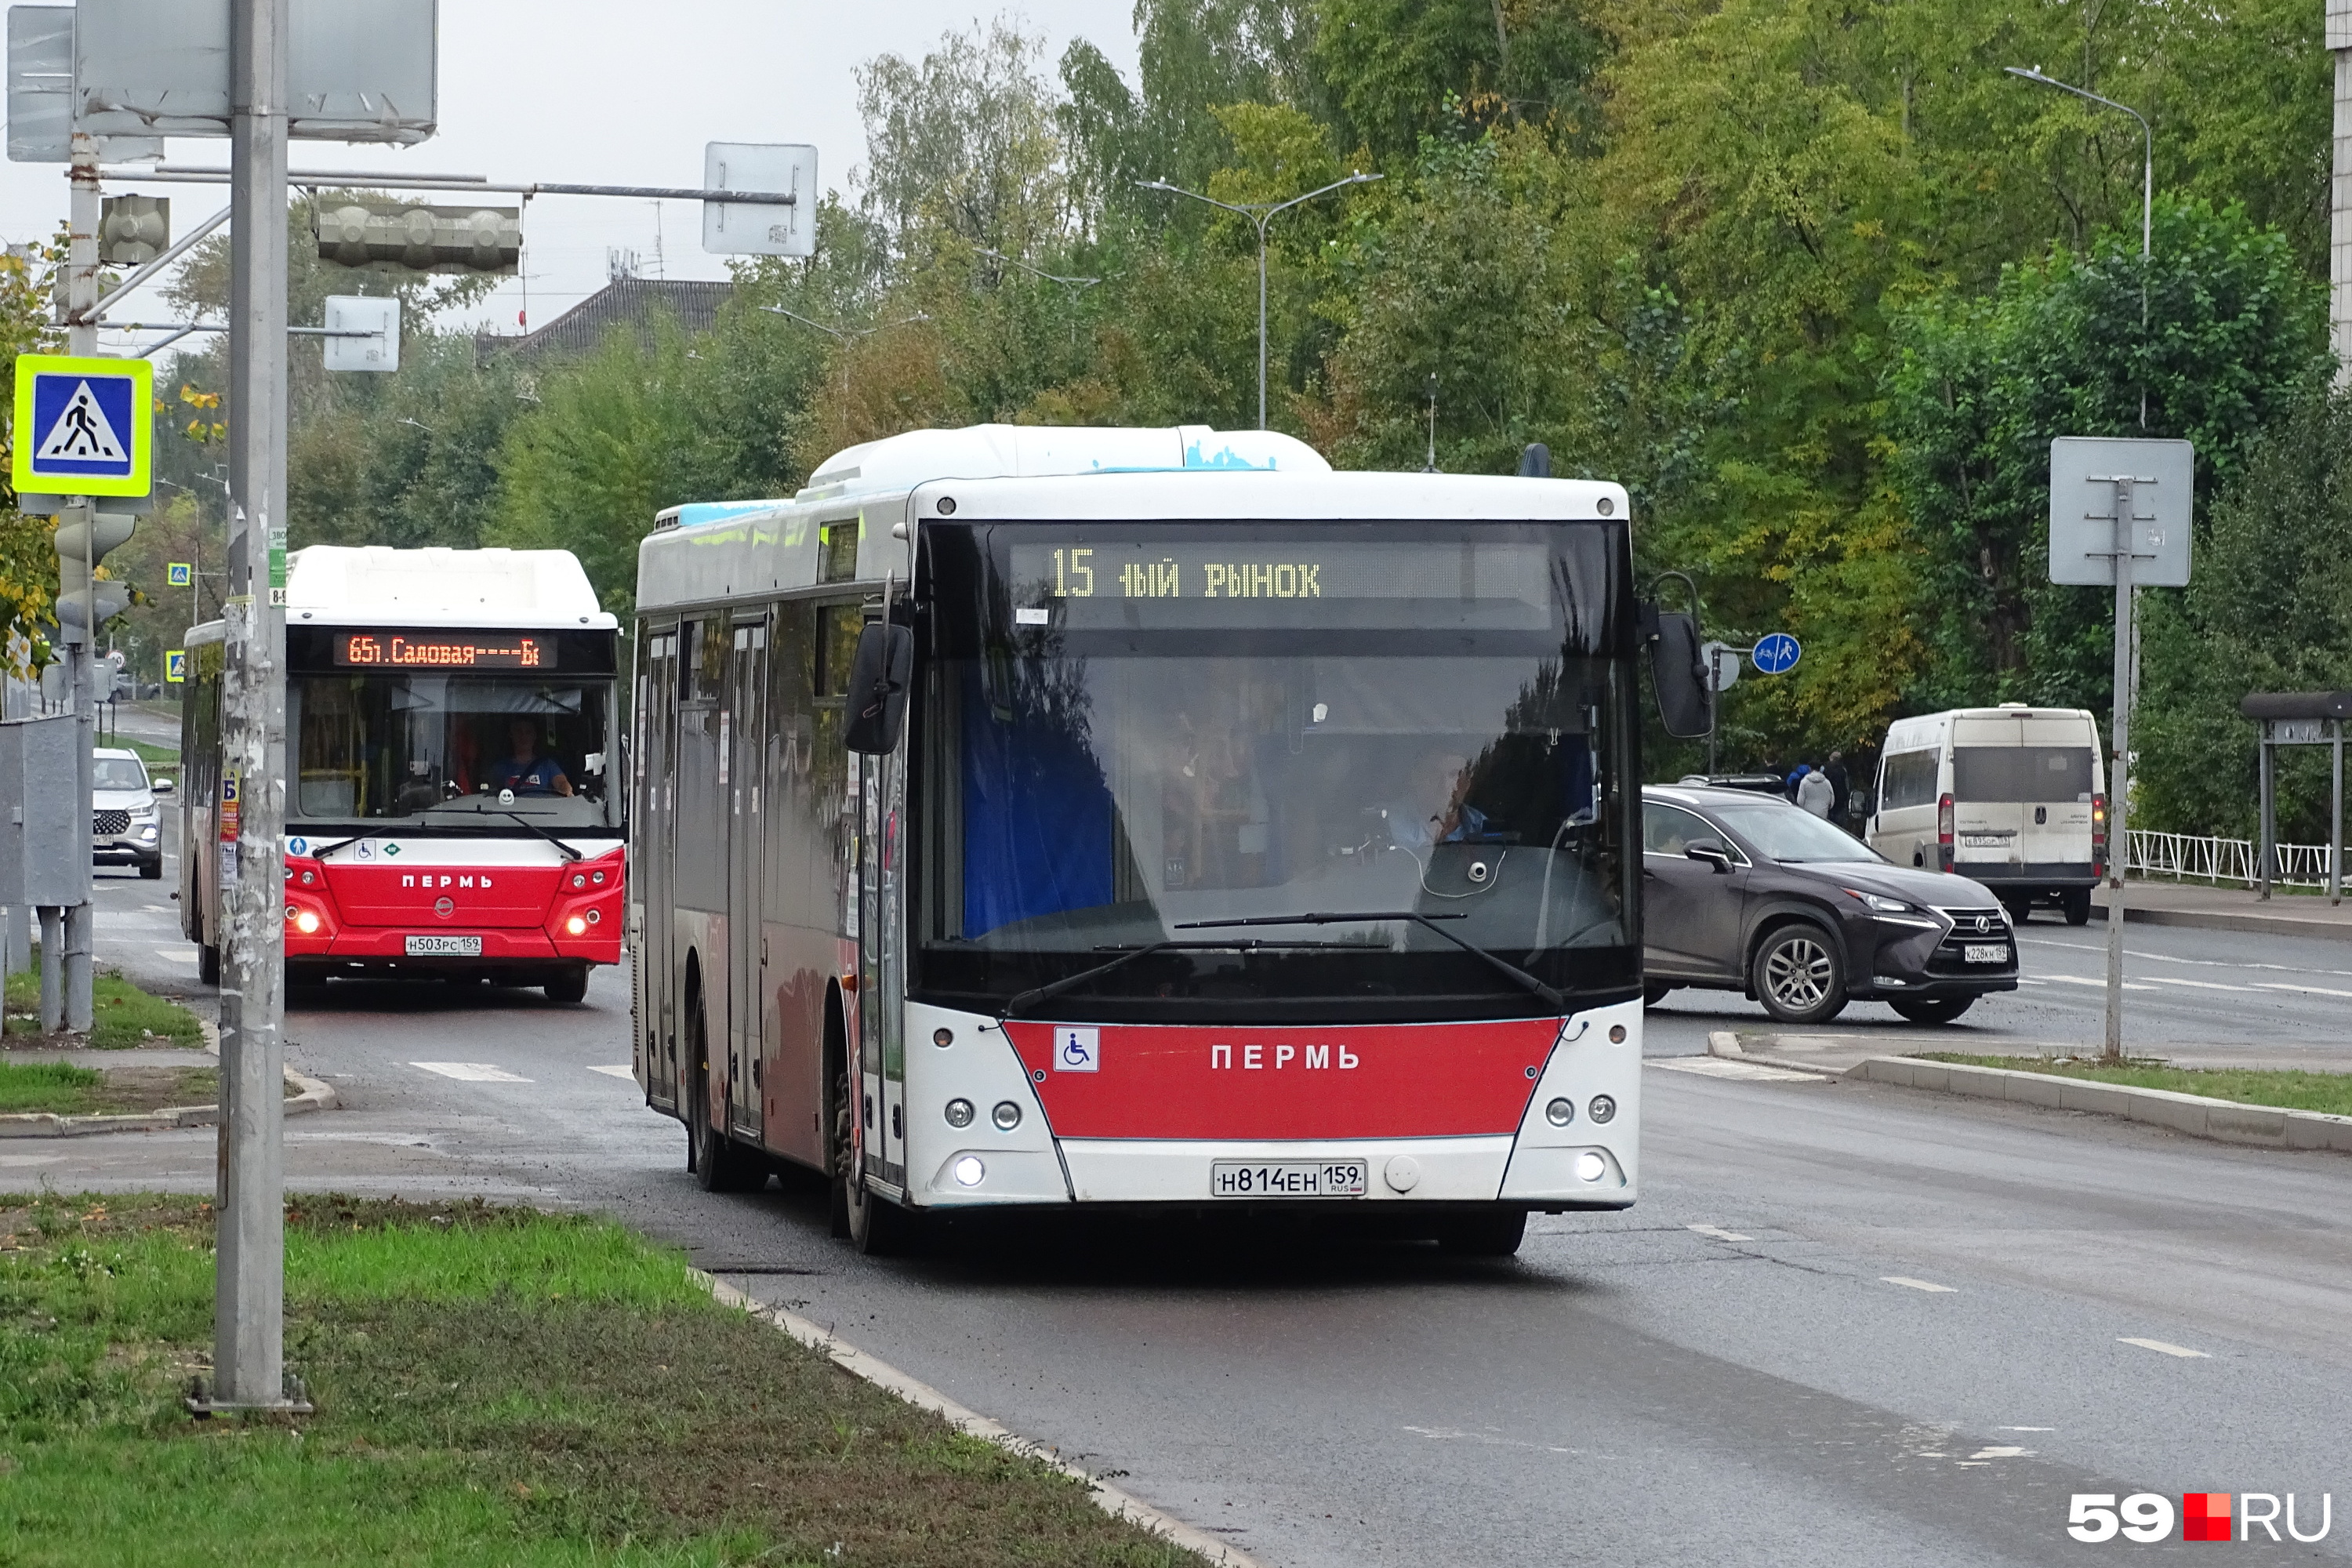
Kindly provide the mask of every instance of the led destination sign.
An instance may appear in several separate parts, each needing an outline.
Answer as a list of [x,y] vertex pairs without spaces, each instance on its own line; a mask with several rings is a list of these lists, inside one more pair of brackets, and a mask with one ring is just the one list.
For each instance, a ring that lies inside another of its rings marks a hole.
[[1484,625],[1497,628],[1539,628],[1550,623],[1554,590],[1551,552],[1542,542],[1527,542],[1291,540],[1167,541],[1114,537],[1094,542],[1018,542],[1009,551],[1016,625],[1061,623],[1078,627]]
[[402,668],[549,670],[557,668],[556,638],[546,634],[508,634],[368,631],[334,634],[332,658],[337,667]]

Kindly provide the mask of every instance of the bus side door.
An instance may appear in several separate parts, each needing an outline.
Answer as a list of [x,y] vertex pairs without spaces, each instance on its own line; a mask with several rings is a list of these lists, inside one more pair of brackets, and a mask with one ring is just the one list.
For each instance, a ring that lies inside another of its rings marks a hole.
[[732,624],[727,736],[732,753],[726,773],[728,919],[725,927],[729,942],[727,1023],[728,1076],[730,1131],[758,1142],[763,1131],[761,1082],[763,1076],[761,1003],[768,952],[761,921],[762,834],[769,621],[766,612],[736,616]]
[[666,627],[647,627],[640,634],[639,646],[646,673],[639,686],[634,761],[637,788],[632,814],[630,883],[636,919],[631,957],[640,1013],[638,1048],[644,1052],[645,1083],[650,1102],[664,1109],[677,1109],[677,999],[674,992],[670,911],[674,892],[676,731],[680,675],[679,627],[674,622]]

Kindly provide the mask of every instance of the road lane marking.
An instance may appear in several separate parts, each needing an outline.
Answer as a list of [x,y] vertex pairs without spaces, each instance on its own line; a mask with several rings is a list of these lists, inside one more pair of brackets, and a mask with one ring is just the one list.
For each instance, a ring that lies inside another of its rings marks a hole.
[[1957,1293],[1957,1288],[1907,1277],[1892,1276],[1881,1278],[1880,1281],[1930,1293]]
[[465,1062],[439,1062],[415,1061],[408,1064],[417,1068],[455,1079],[465,1081],[509,1083],[531,1083],[532,1079],[514,1074],[494,1065]]
[[1994,1429],[2013,1432],[2053,1432],[2056,1428],[2050,1426],[2001,1426]]
[[1754,1237],[1706,1224],[1690,1224],[1685,1227],[1696,1233],[1725,1242],[1751,1242]]
[[2341,998],[2352,997],[2352,990],[2340,989],[2294,984],[2257,982],[2253,984],[2255,989],[2287,991],[2325,995]]
[[2250,992],[2252,988],[2248,986],[2235,985],[2181,978],[2159,976],[2147,976],[2151,984],[2190,987],[2209,990],[2241,993]]
[[2134,1337],[2119,1337],[2119,1342],[2144,1348],[2178,1358],[2189,1359],[2210,1359],[2209,1352],[2189,1348],[2153,1339]]
[[1969,1456],[1969,1461],[1982,1461],[1997,1458],[2028,1456],[2029,1450],[2021,1446],[2000,1445],[1982,1447]]
[[620,1079],[634,1080],[635,1077],[634,1067],[628,1063],[615,1066],[596,1065],[589,1067],[587,1070]]
[[1650,1058],[1644,1065],[1721,1079],[1751,1081],[1822,1081],[1822,1075],[1800,1071],[1738,1059],[1704,1056]]
[[[2096,987],[2104,989],[2108,984],[2105,979],[2062,974],[2053,974],[2042,978],[2057,983]],[[2147,984],[2126,981],[2121,988],[2127,991],[2146,991],[2154,988]]]

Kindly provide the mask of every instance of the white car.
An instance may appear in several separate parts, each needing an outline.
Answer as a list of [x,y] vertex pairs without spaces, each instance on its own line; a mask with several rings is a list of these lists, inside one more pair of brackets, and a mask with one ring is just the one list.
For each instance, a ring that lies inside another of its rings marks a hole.
[[93,832],[93,862],[101,865],[136,864],[142,879],[160,879],[163,865],[156,788],[169,789],[169,780],[158,785],[151,782],[142,761],[131,751],[102,748],[94,751]]

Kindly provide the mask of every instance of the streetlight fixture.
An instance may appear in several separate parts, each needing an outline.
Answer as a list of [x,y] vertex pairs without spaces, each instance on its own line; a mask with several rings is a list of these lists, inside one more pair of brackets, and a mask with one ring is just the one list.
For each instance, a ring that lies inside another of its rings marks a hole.
[[1360,172],[1300,195],[1276,203],[1228,203],[1159,180],[1137,182],[1140,187],[1181,195],[1242,216],[1255,225],[1258,243],[1258,428],[1266,429],[1266,365],[1267,362],[1266,282],[1267,226],[1272,217],[1280,212],[1346,186],[1381,180],[1382,174]]
[[[2038,68],[2011,67],[2004,68],[2007,73],[2034,83],[2049,87],[2131,116],[2141,127],[2144,137],[2142,310],[2143,337],[2149,320],[2147,266],[2152,251],[2153,135],[2149,121],[2139,111],[2119,102],[2047,76]],[[2140,426],[2147,428],[2147,390],[2144,383],[2141,398]]]

